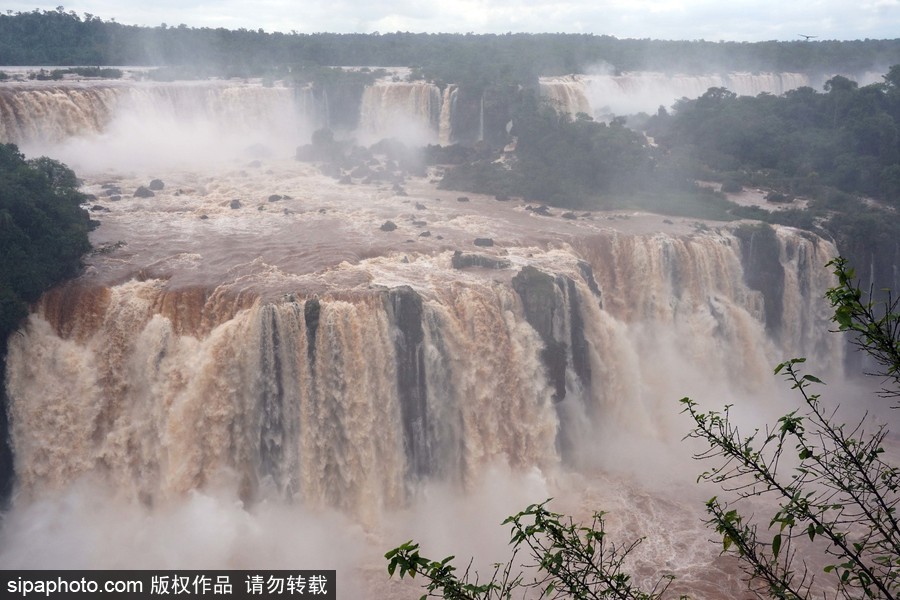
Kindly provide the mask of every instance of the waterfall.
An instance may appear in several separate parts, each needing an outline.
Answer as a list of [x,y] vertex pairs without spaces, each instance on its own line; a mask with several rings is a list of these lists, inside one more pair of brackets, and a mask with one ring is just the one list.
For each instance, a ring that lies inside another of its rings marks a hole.
[[296,100],[292,88],[216,81],[174,83],[111,82],[102,84],[55,83],[44,85],[40,82],[4,85],[0,92],[0,142],[24,145],[58,142],[77,136],[104,133],[118,117],[157,122],[161,118],[180,124],[203,122],[226,131],[249,132],[257,130],[300,132],[302,119],[316,115],[299,114],[296,103],[305,101],[305,95],[299,93]]
[[453,123],[458,95],[458,86],[454,84],[450,84],[445,87],[442,95],[441,108],[439,122],[439,133],[438,137],[440,145],[449,145],[453,143]]
[[[789,228],[751,228],[721,224],[703,229],[650,214],[611,219],[598,212],[573,220],[533,215],[521,205],[471,193],[468,203],[418,177],[406,178],[403,197],[380,184],[342,184],[305,162],[262,155],[251,163],[241,153],[191,169],[190,161],[227,145],[270,144],[281,134],[294,145],[301,115],[330,119],[325,93],[229,82],[124,84],[1,87],[4,134],[12,139],[53,140],[92,168],[77,170],[103,210],[91,240],[104,251],[89,255],[80,278],[45,293],[8,346],[6,392],[16,475],[13,503],[0,532],[0,565],[9,568],[237,568],[245,566],[337,568],[345,597],[398,597],[381,586],[384,548],[419,535],[409,524],[462,543],[460,555],[483,555],[481,532],[498,528],[500,549],[508,540],[497,522],[528,503],[554,496],[568,509],[613,508],[636,536],[678,527],[677,541],[652,545],[647,565],[672,560],[673,571],[730,593],[737,588],[697,543],[684,553],[682,540],[705,537],[698,515],[682,508],[682,489],[658,489],[691,471],[669,468],[685,432],[676,401],[684,395],[765,415],[785,409],[771,366],[789,356],[807,356],[815,373],[840,372],[844,346],[831,334],[824,292],[833,282],[824,265],[837,251],[829,241]],[[434,139],[453,142],[459,88],[416,84],[372,86],[370,125],[395,106]],[[466,108],[469,137],[483,127],[484,100],[474,96]],[[132,196],[151,176],[166,179],[152,199]],[[472,247],[474,238],[495,239],[493,247]],[[387,218],[398,226],[393,233],[378,229]],[[154,149],[166,159],[148,167]],[[641,478],[667,481],[641,488]]]
[[436,85],[423,82],[392,82],[380,81],[367,87],[363,93],[360,111],[360,132],[374,141],[387,137],[397,137],[402,140],[417,143],[426,143],[437,140],[442,112],[442,93]]
[[563,77],[545,77],[540,80],[541,93],[557,110],[571,114],[584,113],[597,118],[612,114],[631,114],[639,112],[654,113],[660,105],[669,107],[681,97],[693,98],[699,97],[711,87],[724,87],[738,94],[755,96],[761,93],[781,94],[792,89],[811,85],[807,75],[796,73],[734,73],[699,75],[686,75],[645,72],[635,72],[618,75],[570,75]]
[[126,88],[117,86],[64,87],[59,85],[26,87],[6,85],[0,88],[0,143],[21,143],[31,141],[56,141],[77,135],[100,132],[107,126],[122,99],[127,93]]
[[[585,446],[602,424],[665,436],[667,425],[658,415],[671,394],[692,392],[699,379],[720,390],[760,389],[783,354],[809,356],[822,371],[841,368],[841,343],[827,332],[828,315],[821,298],[831,279],[821,267],[836,251],[827,241],[781,228],[773,238],[775,252],[755,260],[779,264],[785,274],[778,290],[759,290],[748,269],[753,262],[742,239],[726,232],[690,236],[605,234],[580,241],[571,250],[531,256],[526,265],[508,269],[509,279],[456,271],[449,266],[395,287],[348,290],[307,296],[299,288],[277,300],[246,293],[236,296],[227,288],[171,290],[163,280],[132,281],[109,287],[74,283],[47,293],[21,333],[11,339],[7,374],[19,493],[24,497],[67,486],[87,474],[100,474],[132,498],[153,504],[205,487],[223,470],[237,474],[242,498],[251,503],[272,493],[308,506],[329,506],[360,516],[406,503],[420,483],[431,479],[472,483],[496,460],[518,468],[550,468],[558,464],[577,465]],[[765,304],[777,293],[781,311],[778,337],[767,333]]]
[[484,141],[484,93],[482,93],[480,101],[479,114],[478,142]]

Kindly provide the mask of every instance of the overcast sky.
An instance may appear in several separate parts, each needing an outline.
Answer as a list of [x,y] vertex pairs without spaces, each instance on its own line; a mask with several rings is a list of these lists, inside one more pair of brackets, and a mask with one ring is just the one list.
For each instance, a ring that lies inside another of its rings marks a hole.
[[[444,32],[461,33],[552,32],[608,34],[621,38],[694,39],[748,41],[801,39],[799,34],[814,35],[821,39],[900,38],[900,0],[540,0],[82,0],[64,3],[65,10],[96,15],[106,20],[113,19],[121,23],[154,26],[164,23],[173,26],[244,28],[256,30],[309,33],[316,32]],[[58,4],[8,0],[0,6],[5,11],[53,10]]]

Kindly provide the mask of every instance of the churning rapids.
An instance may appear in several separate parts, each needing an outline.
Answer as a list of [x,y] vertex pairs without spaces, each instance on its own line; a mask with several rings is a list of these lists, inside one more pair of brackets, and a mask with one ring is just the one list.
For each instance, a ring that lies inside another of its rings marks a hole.
[[[406,178],[403,189],[355,180],[343,184],[292,158],[292,149],[308,132],[281,90],[221,85],[222,113],[161,112],[159,102],[130,113],[101,112],[102,121],[24,147],[65,161],[85,179],[84,190],[97,196],[93,254],[82,277],[46,294],[10,345],[7,377],[17,478],[14,505],[4,519],[0,563],[3,568],[250,568],[337,568],[342,597],[418,597],[418,587],[387,581],[382,552],[413,537],[430,556],[477,556],[481,567],[505,558],[504,516],[552,496],[555,509],[584,518],[594,509],[611,511],[611,526],[622,539],[648,536],[635,558],[639,577],[674,573],[677,587],[697,598],[733,598],[741,588],[734,563],[719,557],[700,521],[703,500],[713,493],[692,483],[701,466],[692,463],[677,399],[688,394],[710,409],[734,401],[749,422],[785,407],[770,367],[788,356],[807,356],[820,374],[840,372],[843,346],[829,330],[823,292],[832,283],[823,265],[837,252],[830,242],[783,227],[772,238],[737,232],[733,227],[634,213],[535,214],[521,202],[438,191],[429,178]],[[135,190],[157,176],[166,185],[149,198],[132,197]],[[243,154],[240,148],[267,141],[269,156]],[[492,238],[493,247],[474,246],[475,238]],[[398,225],[392,232],[379,229],[387,219]]]

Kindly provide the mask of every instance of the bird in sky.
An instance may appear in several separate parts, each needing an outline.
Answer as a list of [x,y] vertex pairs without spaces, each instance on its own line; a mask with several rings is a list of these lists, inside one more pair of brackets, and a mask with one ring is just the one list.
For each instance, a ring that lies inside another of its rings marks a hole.
[[798,36],[803,37],[808,41],[813,38],[817,38],[819,36],[813,35],[798,34]]

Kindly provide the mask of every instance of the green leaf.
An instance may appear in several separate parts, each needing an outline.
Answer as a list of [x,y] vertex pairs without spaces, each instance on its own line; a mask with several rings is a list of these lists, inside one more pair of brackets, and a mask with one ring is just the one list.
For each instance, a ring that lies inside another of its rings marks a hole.
[[782,538],[781,534],[776,534],[772,541],[772,548],[773,556],[777,559],[781,548]]

